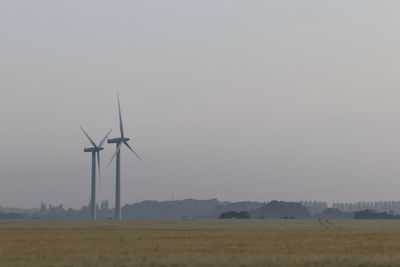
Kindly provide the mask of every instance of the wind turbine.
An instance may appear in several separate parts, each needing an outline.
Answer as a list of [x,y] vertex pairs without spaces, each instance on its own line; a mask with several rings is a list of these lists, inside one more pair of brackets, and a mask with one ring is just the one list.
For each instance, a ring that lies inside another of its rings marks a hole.
[[104,138],[100,141],[99,146],[95,143],[81,126],[79,126],[84,134],[88,139],[92,145],[92,147],[88,148],[84,148],[84,152],[91,152],[92,154],[92,165],[91,192],[90,209],[91,217],[92,219],[96,219],[96,157],[97,155],[98,170],[99,174],[99,178],[100,188],[101,186],[101,182],[100,177],[101,179],[100,164],[100,151],[104,149],[102,146],[112,130],[109,131]]
[[119,115],[120,132],[121,136],[117,138],[108,139],[108,143],[115,143],[116,145],[116,150],[111,159],[108,165],[108,167],[116,156],[116,182],[115,205],[115,219],[121,219],[121,190],[120,192],[121,186],[120,176],[121,174],[120,169],[121,153],[120,155],[122,145],[125,145],[141,162],[142,160],[140,157],[132,147],[128,144],[129,138],[125,137],[122,119],[121,112],[120,102],[118,92],[117,95]]

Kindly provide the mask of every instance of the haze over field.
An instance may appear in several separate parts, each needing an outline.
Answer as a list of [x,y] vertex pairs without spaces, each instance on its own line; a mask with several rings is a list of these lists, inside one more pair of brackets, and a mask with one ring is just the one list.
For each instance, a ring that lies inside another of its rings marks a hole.
[[[81,125],[98,141],[112,127],[111,137],[118,135],[116,89],[120,94],[126,134],[144,160],[143,165],[124,149],[122,168],[122,204],[152,199],[184,198],[269,201],[273,199],[286,200],[366,201],[399,199],[400,177],[400,37],[397,33],[400,25],[400,2],[363,0],[351,1],[291,1],[285,0],[263,1],[118,1],[0,1],[0,206],[38,207],[42,201],[76,207],[88,204],[90,185],[90,157],[82,148],[90,145],[77,126]],[[103,154],[102,190],[98,194],[98,200],[107,199],[114,205],[114,165],[105,168],[115,148],[108,144]]]

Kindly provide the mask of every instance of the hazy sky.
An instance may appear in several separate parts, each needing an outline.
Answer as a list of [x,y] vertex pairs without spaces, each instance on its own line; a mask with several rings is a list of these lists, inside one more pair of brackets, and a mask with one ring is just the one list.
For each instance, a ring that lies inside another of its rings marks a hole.
[[[231,200],[312,200],[345,201],[400,200],[400,16],[400,1],[301,0],[249,1],[220,0],[180,1],[62,1],[2,0],[0,6],[0,206],[37,207],[43,202],[80,208],[90,202],[90,153],[83,153],[83,147],[90,145],[77,126],[82,125],[94,139],[100,140],[109,128],[113,128],[112,138],[118,135],[116,91],[120,93],[126,133],[143,159],[142,164],[124,148],[122,167],[122,202],[129,203],[150,199],[167,200],[173,192],[176,199],[189,198]],[[106,166],[114,150],[113,146],[107,145],[102,157],[103,171],[102,188],[98,193],[98,200],[108,199],[114,205],[115,165]]]

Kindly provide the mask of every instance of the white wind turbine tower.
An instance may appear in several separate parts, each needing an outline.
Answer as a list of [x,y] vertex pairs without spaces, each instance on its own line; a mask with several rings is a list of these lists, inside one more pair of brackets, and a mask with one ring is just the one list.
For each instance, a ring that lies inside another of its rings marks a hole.
[[140,157],[130,145],[128,144],[129,138],[125,137],[124,132],[123,124],[121,114],[120,102],[118,92],[117,95],[119,115],[119,119],[120,129],[121,136],[117,138],[108,139],[108,143],[115,143],[116,145],[116,150],[111,159],[108,165],[108,167],[116,156],[116,182],[115,205],[115,219],[121,219],[121,192],[120,169],[121,153],[120,155],[122,145],[124,144],[141,162],[142,160]]
[[84,129],[80,126],[81,129],[92,145],[92,147],[88,148],[84,148],[84,152],[91,152],[92,154],[92,163],[91,184],[91,192],[90,209],[91,217],[92,219],[96,219],[96,155],[97,157],[98,168],[100,185],[101,187],[100,177],[101,179],[100,166],[100,151],[104,149],[102,146],[107,138],[111,132],[111,130],[107,133],[105,137],[100,141],[99,145],[96,145],[95,143],[89,136]]

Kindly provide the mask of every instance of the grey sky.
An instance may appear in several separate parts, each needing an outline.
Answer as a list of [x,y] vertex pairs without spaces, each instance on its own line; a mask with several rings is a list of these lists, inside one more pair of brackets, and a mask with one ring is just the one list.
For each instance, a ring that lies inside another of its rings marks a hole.
[[[83,152],[83,147],[89,145],[77,126],[82,125],[94,139],[99,140],[109,128],[113,128],[112,138],[117,134],[117,119],[116,90],[120,92],[126,132],[145,161],[142,165],[125,149],[123,153],[123,204],[149,199],[168,200],[173,192],[176,198],[206,198],[217,197],[222,200],[314,200],[343,201],[399,199],[400,193],[400,56],[399,17],[400,5],[398,1],[289,1],[283,0],[267,1],[21,1],[0,1],[0,206],[38,207],[41,201],[78,207],[89,203],[90,177],[90,155]],[[103,187],[97,198],[114,200],[114,165],[105,168],[114,150],[109,144],[103,154]]]

